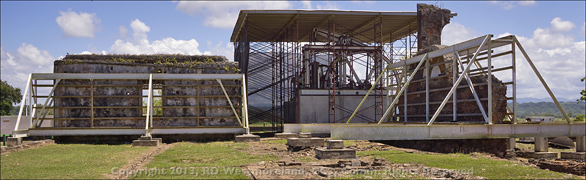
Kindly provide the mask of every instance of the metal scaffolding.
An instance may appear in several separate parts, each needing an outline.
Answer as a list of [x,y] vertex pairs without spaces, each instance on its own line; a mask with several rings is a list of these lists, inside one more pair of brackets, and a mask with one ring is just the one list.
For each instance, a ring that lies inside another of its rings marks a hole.
[[[323,90],[328,97],[327,123],[345,122],[352,113],[353,107],[347,107],[336,102],[337,97],[349,96],[340,91],[359,89],[366,90],[373,89],[367,93],[374,98],[374,103],[355,115],[369,122],[375,122],[382,116],[384,103],[389,98],[386,82],[391,81],[401,85],[400,72],[395,70],[382,80],[375,82],[376,76],[381,73],[387,64],[397,62],[402,58],[410,57],[411,50],[415,48],[416,41],[410,39],[417,31],[417,12],[336,11],[280,10],[242,10],[230,40],[235,43],[235,61],[239,62],[241,68],[248,78],[251,115],[251,122],[270,122],[281,127],[283,123],[300,123],[300,96],[302,90]],[[374,109],[374,119],[360,114]],[[345,115],[339,116],[337,111],[342,111]]]
[[[14,137],[64,135],[130,135],[143,134],[147,137],[151,134],[191,134],[214,133],[249,133],[247,100],[245,95],[247,90],[244,75],[239,74],[106,74],[63,73],[33,73],[29,75],[21,106],[13,133]],[[77,110],[87,112],[89,108],[89,117],[61,117],[47,118],[48,110],[60,111]],[[121,109],[138,112],[139,116],[110,117],[96,116],[98,110]],[[181,106],[165,104],[155,105],[154,98],[167,99],[197,99],[196,104],[192,106]],[[63,121],[89,121],[89,126],[40,127],[44,120],[50,120],[55,123]],[[107,106],[95,106],[95,102],[107,100],[115,97],[117,101],[132,100],[139,102],[146,98],[142,106],[118,105],[123,103],[113,103]],[[207,125],[201,122],[202,119],[233,119],[238,123],[234,126],[221,126]],[[135,91],[113,95],[97,94],[93,92],[103,92],[106,87],[134,87]],[[201,110],[210,108],[223,109],[230,109],[234,115],[230,117],[201,114]],[[122,124],[111,126],[103,126],[93,123],[101,120],[137,120],[133,126],[126,126]],[[154,89],[163,89],[177,87],[195,90],[196,94],[187,94],[183,95],[176,92],[155,94]],[[90,102],[82,106],[65,106],[61,105],[55,106],[55,102],[67,99],[83,99]],[[161,124],[161,121],[183,119],[190,121],[194,125],[169,127]],[[212,98],[216,99],[225,98],[229,106],[207,105],[198,102],[205,98]],[[195,109],[196,115],[190,115],[171,113],[164,114],[167,110],[182,110],[185,109]],[[221,93],[205,95],[200,93],[200,90],[213,87],[221,89]],[[71,89],[84,92],[89,91],[89,95],[80,95],[62,94]],[[29,121],[30,125],[27,129],[18,129],[22,120]],[[38,88],[51,88],[48,94],[40,94]],[[154,109],[160,109],[162,114],[154,115]],[[42,107],[36,105],[44,100]],[[120,82],[112,84],[112,80]],[[144,124],[144,128],[137,127]],[[213,84],[214,80],[218,84]],[[140,93],[146,91],[146,94]],[[141,113],[146,110],[145,114]]]

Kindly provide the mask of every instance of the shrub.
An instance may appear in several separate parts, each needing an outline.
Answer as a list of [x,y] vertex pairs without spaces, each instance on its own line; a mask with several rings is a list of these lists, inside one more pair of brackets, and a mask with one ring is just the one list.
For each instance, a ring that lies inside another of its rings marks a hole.
[[577,115],[574,121],[577,122],[581,122],[586,121],[585,114],[580,114],[578,115]]

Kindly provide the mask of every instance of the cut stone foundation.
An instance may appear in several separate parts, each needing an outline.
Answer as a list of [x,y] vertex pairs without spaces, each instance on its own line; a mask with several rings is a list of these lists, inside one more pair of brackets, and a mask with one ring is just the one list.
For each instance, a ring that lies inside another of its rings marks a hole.
[[561,152],[561,158],[564,159],[571,159],[586,160],[586,152]]
[[553,159],[558,158],[558,153],[554,152],[523,152],[521,153],[517,153],[521,156],[527,158],[544,159]]
[[245,142],[260,142],[260,136],[251,134],[246,134],[244,135],[239,135],[235,137],[235,141],[236,143]]
[[13,146],[17,146],[21,144],[22,143],[21,138],[15,137],[8,137],[6,141],[6,146],[10,147]]
[[137,140],[133,140],[132,145],[133,146],[157,146],[160,144],[162,144],[162,138],[152,138],[152,136],[142,136]]
[[287,139],[287,145],[289,150],[297,151],[303,149],[308,148],[319,147],[323,147],[324,145],[324,139],[320,138],[291,138]]
[[315,152],[316,154],[316,158],[319,159],[345,159],[356,158],[356,150],[347,148],[344,148],[342,140],[327,140],[327,147],[325,148],[316,148]]
[[295,133],[283,132],[285,133],[276,133],[274,137],[277,138],[285,139],[292,138],[299,138],[299,134]]

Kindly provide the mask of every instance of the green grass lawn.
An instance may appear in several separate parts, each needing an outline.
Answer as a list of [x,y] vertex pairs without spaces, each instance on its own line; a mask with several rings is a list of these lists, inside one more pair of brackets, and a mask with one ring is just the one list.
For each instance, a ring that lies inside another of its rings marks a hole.
[[544,170],[527,166],[509,161],[492,159],[478,156],[474,157],[474,155],[457,153],[453,154],[446,154],[434,155],[422,153],[411,153],[394,150],[390,150],[388,151],[371,151],[357,152],[357,155],[362,156],[382,157],[393,163],[407,163],[424,164],[425,166],[434,167],[457,170],[473,170],[473,175],[478,176],[485,177],[489,179],[532,179],[543,178],[547,179],[558,178],[564,178],[567,174]]
[[151,147],[130,147],[130,145],[97,145],[75,144],[58,144],[54,145],[49,145],[33,149],[8,153],[1,156],[1,179],[72,179],[89,178],[94,179],[105,178],[104,174],[109,174],[114,167],[121,167],[128,163],[130,159],[137,157]]
[[275,155],[250,155],[238,150],[243,150],[249,145],[244,143],[221,142],[199,143],[182,142],[176,144],[174,147],[158,155],[148,164],[146,168],[155,169],[159,169],[159,171],[151,174],[142,174],[131,178],[138,178],[142,179],[147,178],[164,179],[247,179],[246,172],[243,172],[239,166],[264,161],[278,160]]

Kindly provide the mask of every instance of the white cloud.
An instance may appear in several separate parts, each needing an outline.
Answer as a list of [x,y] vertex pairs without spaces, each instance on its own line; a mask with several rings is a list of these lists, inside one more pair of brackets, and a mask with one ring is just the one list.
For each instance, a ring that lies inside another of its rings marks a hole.
[[451,22],[450,24],[446,25],[442,31],[442,37],[441,37],[443,46],[444,45],[450,45],[472,39],[480,36],[476,31],[470,28],[468,28],[456,22]]
[[98,25],[100,24],[100,20],[95,13],[90,14],[85,12],[79,12],[81,13],[74,12],[70,9],[66,12],[60,11],[61,16],[56,17],[56,22],[63,31],[65,36],[74,37],[86,37],[93,38]]
[[561,33],[570,31],[572,29],[575,27],[574,23],[573,23],[569,21],[563,21],[561,18],[557,17],[550,22],[552,24],[552,28],[551,29],[555,32]]
[[150,27],[145,24],[139,20],[137,19],[135,19],[135,20],[131,22],[130,26],[133,31],[133,37],[135,41],[144,40],[148,39],[146,33],[150,31]]
[[[150,27],[141,21],[136,19],[129,24],[132,30],[133,38],[131,41],[128,41],[120,39],[116,40],[110,49],[108,53],[123,54],[178,54],[193,55],[210,54],[210,52],[202,52],[198,49],[200,44],[194,39],[186,40],[177,40],[170,37],[164,38],[160,40],[156,40],[151,43],[148,39],[147,33],[150,31]],[[103,54],[107,52],[102,52]]]
[[222,55],[226,57],[228,59],[234,59],[234,47],[232,43],[228,42],[224,44],[222,40],[218,43],[214,45],[211,41],[207,41],[208,50],[209,48],[212,55]]
[[316,5],[316,9],[320,9],[321,11],[321,9],[330,10],[335,10],[340,9],[338,5],[339,4],[337,4],[333,2],[326,1],[326,2],[321,3],[323,4],[318,4]]
[[557,17],[550,22],[552,27],[544,29],[539,28],[534,31],[531,39],[527,39],[526,43],[534,47],[542,47],[551,48],[558,47],[571,46],[574,41],[574,37],[570,34],[566,33],[575,27],[574,23],[567,21],[563,21],[561,18]]
[[312,9],[312,6],[311,1],[301,1],[303,5],[303,9]]
[[[578,99],[580,90],[584,88],[584,83],[579,81],[586,73],[584,68],[586,65],[586,45],[585,41],[575,41],[570,31],[575,27],[574,24],[568,21],[564,21],[559,18],[556,18],[551,21],[551,27],[545,29],[541,28],[536,29],[531,37],[517,36],[521,44],[556,96],[568,99]],[[518,97],[525,97],[548,98],[549,96],[525,59],[521,54],[517,54],[517,62]],[[511,33],[506,33],[501,35],[503,36]]]
[[[586,62],[586,45],[585,41],[577,41],[574,39],[572,29],[576,27],[572,22],[562,20],[561,18],[554,18],[551,22],[550,27],[541,28],[537,28],[534,32],[531,37],[516,36],[536,67],[550,87],[553,92],[558,98],[572,99],[577,99],[579,95],[580,90],[584,89],[584,83],[579,81],[586,74],[585,70]],[[531,97],[538,98],[549,98],[548,94],[520,51],[517,51],[517,98]],[[467,40],[478,36],[474,30],[457,23],[451,23],[445,27],[442,36],[443,44],[449,45]],[[492,65],[499,68],[511,65],[510,56],[495,58]],[[504,82],[512,81],[510,71],[496,72],[498,78]],[[497,36],[497,38],[513,34],[506,32]],[[512,88],[508,87],[508,91],[512,94]],[[486,66],[486,61],[480,63]]]
[[491,1],[491,4],[497,5],[502,7],[503,9],[508,10],[509,10],[515,7],[520,6],[531,6],[536,4],[536,2],[534,1]]
[[291,8],[291,4],[286,1],[180,1],[176,7],[179,10],[193,16],[204,15],[204,25],[208,27],[227,28],[232,28],[235,24],[240,11],[240,10],[245,9],[255,10],[272,9],[287,9]]
[[24,90],[26,86],[26,82],[28,78],[29,73],[48,73],[53,71],[53,61],[56,60],[48,51],[44,50],[40,50],[36,47],[30,44],[23,43],[15,52],[10,52],[3,49],[3,47],[0,47],[1,51],[1,76],[2,80],[6,81],[14,87],[18,87]]

